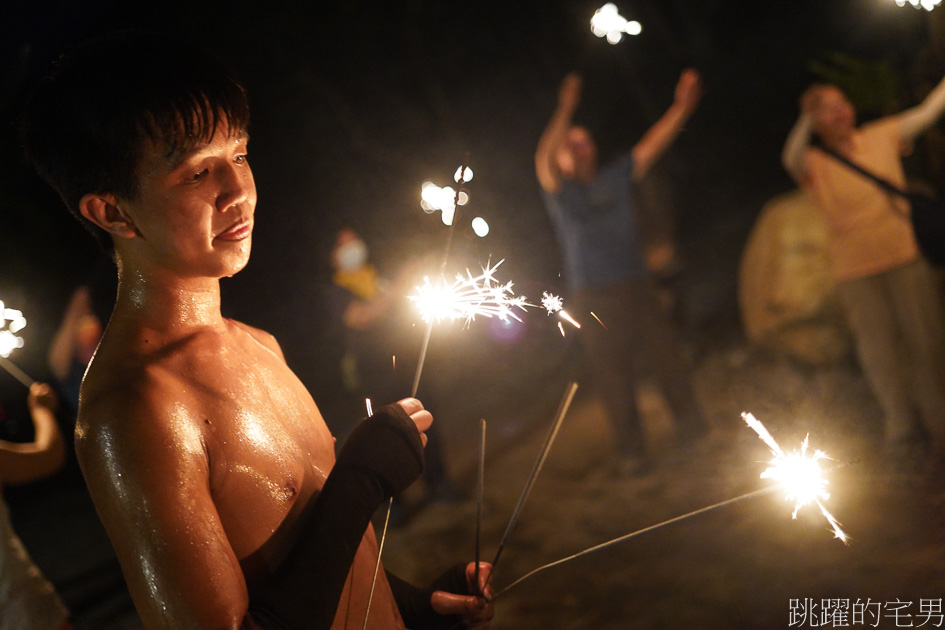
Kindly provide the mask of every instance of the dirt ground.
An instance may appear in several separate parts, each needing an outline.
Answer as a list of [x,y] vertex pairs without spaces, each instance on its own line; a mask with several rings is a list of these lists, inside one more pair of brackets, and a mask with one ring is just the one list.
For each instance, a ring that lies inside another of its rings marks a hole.
[[[941,627],[945,581],[945,529],[945,483],[940,465],[915,466],[887,460],[878,451],[879,411],[853,363],[813,370],[741,346],[706,355],[696,370],[697,393],[714,427],[709,437],[688,451],[674,447],[671,421],[656,390],[645,386],[639,395],[655,456],[655,467],[641,475],[623,476],[613,473],[610,428],[599,404],[585,389],[573,405],[503,551],[494,582],[499,590],[533,569],[620,536],[768,486],[770,482],[759,478],[771,453],[739,417],[742,411],[752,411],[787,451],[797,449],[808,432],[811,445],[833,456],[828,507],[852,539],[847,547],[834,537],[816,507],[806,507],[792,520],[792,506],[780,492],[764,494],[688,518],[536,574],[499,596],[494,630],[530,628],[589,629],[856,627]],[[476,505],[467,499],[459,503],[426,505],[407,525],[390,531],[383,557],[388,568],[420,583],[433,579],[447,564],[475,557]],[[505,434],[520,418],[488,417],[481,558],[492,560],[554,415],[536,418],[511,441]],[[475,496],[477,427],[473,422],[449,428],[445,437],[456,478],[470,496]],[[823,599],[840,600],[827,615]]]

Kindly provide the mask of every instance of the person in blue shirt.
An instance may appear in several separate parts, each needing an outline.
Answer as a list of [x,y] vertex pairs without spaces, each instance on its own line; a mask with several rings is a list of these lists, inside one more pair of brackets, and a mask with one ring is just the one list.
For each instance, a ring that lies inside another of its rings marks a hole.
[[581,332],[593,377],[614,427],[620,459],[618,469],[629,474],[643,469],[648,462],[645,438],[635,401],[635,386],[644,378],[655,378],[672,410],[681,442],[704,434],[705,422],[695,400],[680,340],[660,303],[658,288],[648,271],[631,203],[633,188],[672,143],[698,105],[702,93],[699,73],[687,68],[680,76],[672,104],[631,149],[609,163],[599,165],[597,145],[588,129],[572,124],[581,99],[582,79],[576,72],[566,76],[560,86],[557,106],[538,143],[535,158],[536,173],[544,201],[563,251],[565,280],[577,312],[593,312],[603,324],[584,326]]

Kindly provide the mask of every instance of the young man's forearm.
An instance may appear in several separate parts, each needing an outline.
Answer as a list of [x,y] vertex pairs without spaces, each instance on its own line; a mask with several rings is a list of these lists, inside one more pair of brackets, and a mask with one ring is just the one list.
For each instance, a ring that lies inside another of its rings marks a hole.
[[804,177],[804,154],[810,145],[812,132],[812,118],[807,114],[802,113],[789,133],[782,151],[781,159],[783,167],[797,182]]
[[944,77],[920,104],[904,112],[899,115],[900,132],[905,140],[910,140],[914,139],[932,127],[941,117],[945,111],[945,79]]
[[384,499],[400,492],[419,476],[423,467],[422,443],[417,428],[399,405],[388,405],[360,424],[348,439],[318,498],[307,508],[296,545],[268,583],[251,596],[249,610],[252,620],[267,630],[328,629],[333,621],[350,567],[371,518]]

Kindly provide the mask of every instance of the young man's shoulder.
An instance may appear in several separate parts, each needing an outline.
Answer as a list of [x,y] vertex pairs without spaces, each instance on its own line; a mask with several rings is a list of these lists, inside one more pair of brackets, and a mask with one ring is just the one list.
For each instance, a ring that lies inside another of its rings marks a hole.
[[236,320],[228,319],[227,321],[237,330],[247,334],[257,342],[282,357],[282,351],[280,346],[274,335],[264,330],[257,328]]
[[193,436],[193,432],[181,431],[182,424],[193,423],[202,412],[200,380],[186,376],[201,373],[197,366],[201,359],[196,347],[200,342],[191,338],[185,338],[173,343],[160,344],[106,333],[85,375],[81,388],[79,413],[76,426],[77,448],[81,458],[83,449],[89,444],[119,436],[129,441],[163,434],[166,441],[178,442]]
[[97,356],[88,370],[81,389],[80,406],[76,427],[77,445],[80,455],[87,438],[106,439],[119,435],[129,439],[137,439],[145,435],[166,432],[176,440],[187,434],[179,431],[181,422],[187,422],[188,416],[200,414],[194,403],[197,398],[191,395],[182,380],[159,363],[126,362],[107,365],[104,357],[100,361]]

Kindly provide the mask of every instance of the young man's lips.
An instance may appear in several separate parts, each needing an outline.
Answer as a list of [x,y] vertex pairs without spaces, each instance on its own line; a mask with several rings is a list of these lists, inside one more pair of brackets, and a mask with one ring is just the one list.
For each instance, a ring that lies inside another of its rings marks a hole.
[[235,241],[247,238],[252,232],[252,220],[244,220],[234,225],[224,232],[217,236],[218,239]]

